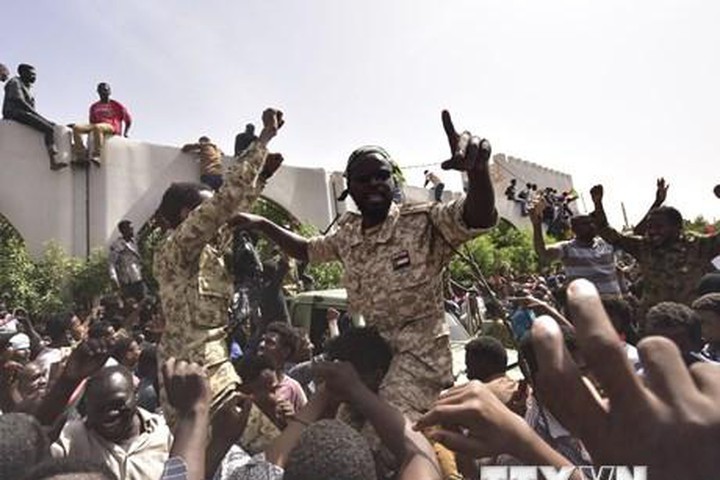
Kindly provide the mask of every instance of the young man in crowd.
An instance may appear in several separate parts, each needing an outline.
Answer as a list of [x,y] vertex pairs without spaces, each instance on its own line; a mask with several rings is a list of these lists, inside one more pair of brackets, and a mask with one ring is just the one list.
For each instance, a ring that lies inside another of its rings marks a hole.
[[578,278],[586,278],[594,283],[602,295],[609,296],[621,296],[620,285],[618,281],[614,247],[609,243],[597,236],[597,231],[593,218],[588,215],[576,215],[571,218],[571,228],[575,238],[571,240],[545,246],[542,226],[545,203],[540,200],[529,213],[533,229],[533,246],[541,262],[549,263],[558,259],[563,263],[568,281]]
[[702,339],[700,317],[695,311],[686,305],[673,302],[660,302],[649,309],[646,315],[644,336],[660,336],[670,339],[676,345],[686,362],[688,366],[696,362],[707,361],[701,354],[702,346]]
[[[585,371],[590,373],[603,388],[604,398],[595,397],[582,378],[583,373],[564,345],[562,332],[554,320],[545,316],[536,319],[531,330],[539,369],[535,386],[554,415],[581,439],[591,455],[595,465],[624,465],[647,466],[648,478],[658,480],[717,478],[720,474],[720,463],[717,459],[717,445],[720,438],[720,418],[717,407],[720,396],[720,381],[717,366],[710,364],[696,364],[688,369],[677,347],[667,338],[651,337],[642,340],[638,346],[648,381],[643,381],[634,372],[621,341],[604,311],[597,291],[589,281],[575,280],[568,288],[568,315],[576,327],[577,340]],[[473,411],[465,409],[479,403],[454,395],[450,404],[462,403],[463,407],[452,409],[452,420],[444,415],[437,417],[440,424],[447,423],[478,426],[478,430],[470,431],[463,445],[478,443],[467,439],[488,432]],[[487,437],[500,441],[507,436]],[[544,462],[530,462],[537,465],[548,464]]]
[[273,364],[278,381],[277,390],[277,395],[280,400],[284,400],[290,403],[295,411],[299,411],[307,402],[307,398],[301,385],[286,373],[293,364],[288,363],[294,355],[300,340],[295,330],[286,323],[280,322],[273,322],[268,325],[258,346],[257,355],[267,357]]
[[598,234],[614,246],[630,254],[638,261],[643,277],[643,286],[639,317],[642,321],[646,312],[654,305],[663,301],[672,301],[688,305],[695,299],[695,289],[700,279],[710,268],[710,261],[720,254],[720,234],[702,236],[696,235],[689,236],[683,233],[683,223],[682,214],[672,207],[662,206],[651,210],[646,218],[643,237],[621,234],[608,225],[603,206],[603,186],[597,185],[590,190],[595,207],[594,217],[598,228]]
[[234,149],[234,157],[240,157],[244,152],[257,138],[255,134],[255,128],[254,124],[250,123],[246,125],[246,126],[244,131],[236,135]]
[[132,119],[128,110],[119,102],[110,98],[111,90],[109,83],[103,82],[98,84],[97,91],[100,100],[92,104],[89,111],[89,124],[72,124],[73,140],[73,151],[76,162],[82,163],[87,162],[87,151],[82,139],[82,134],[89,134],[92,138],[92,152],[89,159],[99,166],[105,136],[122,134],[126,138],[132,123]]
[[430,183],[434,199],[437,203],[442,201],[442,194],[444,190],[445,185],[435,173],[425,169],[424,173],[425,177],[425,181],[423,187],[426,188]]
[[[230,361],[226,337],[227,314],[233,291],[233,280],[225,261],[232,242],[232,228],[227,224],[234,212],[248,210],[259,195],[268,179],[279,167],[282,158],[267,159],[267,145],[283,124],[282,113],[268,108],[263,114],[263,129],[258,139],[226,173],[223,186],[215,194],[204,184],[176,183],[167,188],[157,212],[169,230],[154,255],[154,273],[159,285],[159,293],[166,324],[158,349],[158,355],[161,362],[170,357],[176,357],[201,364],[207,369],[212,393],[211,415],[234,395],[239,379]],[[164,389],[161,389],[161,401],[165,415],[172,421],[172,408],[164,399]]]
[[135,232],[131,221],[126,219],[118,222],[118,229],[121,236],[111,244],[108,259],[110,278],[114,287],[119,291],[124,300],[133,299],[138,302],[144,299],[146,290],[142,273],[142,258],[137,244],[134,237]]
[[692,303],[692,308],[700,318],[702,335],[703,339],[706,343],[701,352],[704,357],[714,362],[720,362],[720,293],[710,293],[704,295],[697,299]]
[[368,325],[375,326],[391,346],[393,353],[392,363],[380,389],[379,394],[411,418],[416,418],[430,406],[442,389],[453,383],[452,368],[447,326],[444,319],[441,273],[459,245],[493,227],[497,221],[493,189],[488,170],[490,147],[488,142],[466,132],[457,135],[448,112],[443,112],[443,123],[451,148],[452,159],[444,163],[443,167],[467,171],[469,178],[468,196],[452,202],[399,206],[392,202],[392,168],[389,155],[381,147],[363,147],[352,153],[346,166],[347,190],[361,213],[348,213],[339,221],[337,230],[324,236],[307,239],[288,231],[261,217],[244,214],[239,217],[247,228],[257,229],[274,241],[290,256],[313,264],[339,259],[345,266],[344,285],[347,289],[349,310],[363,316]]
[[121,365],[101,369],[88,380],[85,396],[86,416],[84,420],[71,420],[64,427],[52,449],[53,456],[57,458],[63,457],[90,460],[101,461],[120,478],[127,480],[139,480],[147,478],[158,478],[161,473],[172,442],[172,436],[162,417],[148,412],[137,406],[137,401],[131,372]]
[[222,176],[223,172],[222,157],[223,153],[206,135],[199,138],[197,143],[186,144],[181,149],[183,153],[191,153],[197,155],[200,161],[200,171],[201,169],[200,181],[216,192],[222,186],[223,180]]
[[49,157],[51,169],[56,170],[66,167],[67,163],[59,161],[55,158],[58,152],[54,136],[55,124],[38,113],[35,107],[35,99],[30,89],[36,80],[36,72],[33,66],[25,64],[19,64],[17,71],[19,76],[9,80],[4,87],[5,94],[2,108],[3,118],[16,121],[42,133]]

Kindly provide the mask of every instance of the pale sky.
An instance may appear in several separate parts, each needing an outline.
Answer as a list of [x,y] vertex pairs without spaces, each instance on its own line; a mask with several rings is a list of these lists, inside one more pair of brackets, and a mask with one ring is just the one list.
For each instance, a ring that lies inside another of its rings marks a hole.
[[[35,88],[38,110],[57,123],[84,121],[98,81],[110,82],[114,98],[128,106],[134,118],[132,139],[177,146],[206,134],[230,153],[234,136],[250,120],[260,126],[259,114],[266,105],[284,109],[288,123],[271,147],[284,153],[287,164],[341,170],[351,150],[368,142],[384,146],[403,166],[440,162],[449,155],[439,116],[441,108],[449,108],[457,126],[488,138],[497,151],[569,173],[588,203],[590,185],[604,183],[607,194],[606,206],[615,224],[621,223],[620,201],[625,201],[631,222],[640,218],[653,199],[656,178],[664,175],[671,185],[667,204],[678,207],[685,217],[717,218],[720,204],[711,191],[720,180],[717,167],[720,145],[716,138],[720,108],[720,3],[694,0],[672,1],[568,0],[564,1],[286,0],[202,1],[127,0],[3,2],[0,60],[14,72],[17,63],[35,64],[39,76]],[[412,184],[422,184],[422,167],[406,170]],[[448,185],[458,187],[459,174],[444,173]]]

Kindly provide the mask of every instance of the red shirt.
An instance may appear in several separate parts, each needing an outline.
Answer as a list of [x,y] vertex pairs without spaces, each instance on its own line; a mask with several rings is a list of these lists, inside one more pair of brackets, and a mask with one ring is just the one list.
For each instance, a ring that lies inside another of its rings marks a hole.
[[91,105],[90,110],[90,123],[94,124],[101,123],[106,123],[112,125],[115,134],[121,134],[122,122],[124,121],[126,125],[131,123],[131,116],[125,107],[117,101],[111,99],[106,103],[99,101]]

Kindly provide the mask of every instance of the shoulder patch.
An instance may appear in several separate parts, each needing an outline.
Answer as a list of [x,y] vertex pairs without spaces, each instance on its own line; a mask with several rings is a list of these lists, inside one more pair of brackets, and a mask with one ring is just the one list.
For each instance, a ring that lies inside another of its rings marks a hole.
[[400,213],[402,215],[406,215],[422,213],[428,213],[432,208],[435,202],[424,202],[422,203],[404,204],[401,206]]

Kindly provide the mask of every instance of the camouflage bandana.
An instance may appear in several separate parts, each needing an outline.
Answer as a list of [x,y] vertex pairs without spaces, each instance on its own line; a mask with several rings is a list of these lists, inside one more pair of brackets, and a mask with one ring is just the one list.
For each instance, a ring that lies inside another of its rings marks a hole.
[[[348,159],[345,170],[343,174],[344,177],[349,180],[353,169],[361,158],[367,155],[378,154],[387,165],[391,173],[394,169],[391,157],[387,151],[381,147],[373,145],[367,145],[354,150]],[[338,201],[343,201],[349,196],[349,191],[347,188],[338,196]]]

